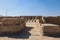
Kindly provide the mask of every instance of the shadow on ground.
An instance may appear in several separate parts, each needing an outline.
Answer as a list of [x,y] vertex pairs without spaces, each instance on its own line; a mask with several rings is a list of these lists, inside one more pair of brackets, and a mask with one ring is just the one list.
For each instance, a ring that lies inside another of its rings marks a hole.
[[60,38],[60,33],[54,33],[52,34],[47,34],[43,36],[45,36],[57,38]]
[[26,27],[25,29],[20,32],[19,32],[15,34],[4,34],[0,35],[0,37],[3,37],[14,38],[26,39],[30,38],[28,37],[31,36],[31,33],[28,32],[32,30],[30,29],[33,29],[33,27]]

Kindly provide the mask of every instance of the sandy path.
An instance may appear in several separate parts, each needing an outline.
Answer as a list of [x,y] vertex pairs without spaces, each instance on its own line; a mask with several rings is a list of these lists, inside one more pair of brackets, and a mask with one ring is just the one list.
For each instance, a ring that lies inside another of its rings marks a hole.
[[29,26],[34,28],[30,31],[29,32],[31,33],[31,37],[30,35],[29,40],[42,40],[42,36],[40,32],[41,30],[40,29],[40,25],[38,21],[36,22],[31,22],[29,23],[28,21],[27,25],[29,28]]

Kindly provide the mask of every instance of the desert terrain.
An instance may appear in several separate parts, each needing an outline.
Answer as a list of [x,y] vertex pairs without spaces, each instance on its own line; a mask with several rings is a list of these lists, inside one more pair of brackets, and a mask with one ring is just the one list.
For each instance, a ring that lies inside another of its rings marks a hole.
[[[36,20],[36,22],[31,22],[33,21],[28,22],[30,21],[26,22],[26,28],[21,32],[19,33],[21,34],[14,34],[16,35],[12,34],[12,35],[0,36],[0,40],[60,40],[60,38],[59,37],[55,37],[43,36],[43,33],[42,26],[40,26],[39,20]],[[43,25],[43,24],[42,23],[42,25]]]

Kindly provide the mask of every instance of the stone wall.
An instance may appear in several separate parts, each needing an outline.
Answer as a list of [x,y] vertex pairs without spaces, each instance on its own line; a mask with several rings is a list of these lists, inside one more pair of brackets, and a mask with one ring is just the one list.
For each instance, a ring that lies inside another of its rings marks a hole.
[[3,18],[0,24],[0,32],[3,33],[14,33],[19,31],[19,32],[23,29],[25,28],[26,24],[24,20],[25,19],[17,18]]
[[60,33],[60,26],[59,25],[51,24],[44,24],[43,27],[43,35],[56,35]]
[[26,22],[29,21],[36,21],[37,19],[41,19],[42,16],[20,16],[22,19],[23,17]]
[[[60,16],[52,16],[48,17],[44,17],[46,23],[44,24],[48,24],[43,26],[43,31],[44,35],[46,35],[53,36],[51,35],[56,36],[60,35]],[[59,26],[54,26],[57,25]],[[51,25],[50,26],[50,24],[51,24]]]
[[52,17],[46,17],[44,18],[47,24],[48,23],[56,24],[60,25],[60,17],[58,16],[54,17],[50,16]]

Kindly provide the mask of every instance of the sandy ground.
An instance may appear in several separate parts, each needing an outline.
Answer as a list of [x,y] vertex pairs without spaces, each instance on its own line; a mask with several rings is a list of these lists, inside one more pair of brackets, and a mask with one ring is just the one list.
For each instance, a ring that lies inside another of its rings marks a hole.
[[60,38],[50,37],[41,35],[43,34],[43,33],[42,29],[38,21],[36,22],[27,22],[26,24],[26,28],[19,34],[15,35],[3,36],[0,37],[0,40],[60,40]]

